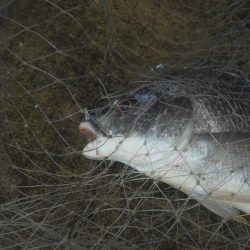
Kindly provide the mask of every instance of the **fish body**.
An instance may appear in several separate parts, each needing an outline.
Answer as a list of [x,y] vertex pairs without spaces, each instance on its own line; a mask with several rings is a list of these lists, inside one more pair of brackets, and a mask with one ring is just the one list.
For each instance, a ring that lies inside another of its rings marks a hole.
[[154,79],[147,84],[143,84],[124,94],[109,97],[107,106],[100,110],[94,115],[81,122],[80,129],[85,135],[89,134],[94,135],[90,141],[83,149],[83,155],[88,158],[98,160],[109,160],[121,162],[152,178],[166,183],[180,190],[199,202],[213,212],[225,218],[238,218],[239,213],[250,214],[250,123],[250,86],[248,81],[237,75],[223,72],[212,72],[213,77],[206,73],[202,79],[200,75],[193,77],[183,76],[179,79],[175,77]]

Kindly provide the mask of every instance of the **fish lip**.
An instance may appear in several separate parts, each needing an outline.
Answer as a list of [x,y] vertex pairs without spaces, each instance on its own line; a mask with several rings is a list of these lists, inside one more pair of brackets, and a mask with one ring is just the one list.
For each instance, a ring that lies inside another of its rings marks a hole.
[[79,128],[80,134],[81,134],[88,139],[89,142],[96,140],[96,139],[98,135],[98,130],[94,127],[92,123],[88,121],[82,121],[79,126]]
[[79,128],[80,134],[81,134],[88,139],[88,142],[91,142],[95,140],[99,137],[102,136],[106,136],[104,132],[92,121],[88,120],[85,120],[80,123]]

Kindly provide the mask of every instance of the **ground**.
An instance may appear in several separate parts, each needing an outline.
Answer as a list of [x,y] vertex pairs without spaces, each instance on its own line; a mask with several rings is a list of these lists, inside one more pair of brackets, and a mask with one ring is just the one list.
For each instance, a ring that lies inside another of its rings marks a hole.
[[[236,222],[221,223],[221,219],[189,200],[184,195],[162,183],[156,183],[120,164],[99,163],[87,161],[80,155],[85,141],[79,134],[78,126],[83,116],[84,107],[93,108],[96,99],[102,94],[110,93],[128,85],[130,81],[145,79],[155,66],[162,62],[170,73],[187,66],[200,67],[215,67],[225,70],[241,71],[245,76],[249,76],[250,68],[249,59],[250,55],[249,4],[247,0],[234,2],[225,0],[189,1],[134,0],[58,1],[19,0],[21,1],[1,1],[0,11],[1,39],[1,82],[0,86],[1,116],[1,181],[0,197],[3,223],[0,234],[2,245],[14,249],[40,247],[46,249],[62,249],[67,246],[77,250],[83,247],[95,249],[191,249],[210,248],[229,249],[242,248],[249,244],[249,227]],[[18,232],[12,240],[14,230]]]

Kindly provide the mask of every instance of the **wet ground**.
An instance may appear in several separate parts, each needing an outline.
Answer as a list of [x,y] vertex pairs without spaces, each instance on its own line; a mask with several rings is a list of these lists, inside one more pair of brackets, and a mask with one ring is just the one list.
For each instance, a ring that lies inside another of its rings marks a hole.
[[201,249],[230,249],[243,248],[249,244],[249,227],[236,222],[222,223],[220,218],[187,200],[185,196],[162,183],[157,184],[119,164],[99,164],[85,160],[80,154],[85,140],[79,135],[78,126],[83,116],[84,107],[92,108],[96,100],[101,94],[110,93],[128,85],[131,80],[146,79],[149,72],[157,73],[157,65],[164,64],[165,69],[172,74],[185,67],[206,68],[217,68],[228,71],[239,71],[248,78],[250,70],[250,21],[249,17],[250,5],[248,1],[183,1],[140,0],[92,1],[55,1],[21,0],[19,1],[0,1],[1,81],[0,85],[1,117],[1,140],[0,199],[2,206],[0,241],[2,246],[12,249],[32,249],[37,245],[41,249],[146,249]]

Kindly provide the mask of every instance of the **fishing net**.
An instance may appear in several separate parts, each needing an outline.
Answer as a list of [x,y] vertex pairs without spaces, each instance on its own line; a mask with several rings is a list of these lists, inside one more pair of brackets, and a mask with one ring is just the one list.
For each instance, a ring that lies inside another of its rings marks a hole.
[[[78,127],[87,109],[91,110],[100,96],[107,96],[128,86],[135,81],[145,84],[149,78],[166,69],[174,76],[180,70],[191,68],[204,71],[218,69],[222,72],[236,72],[246,80],[250,71],[250,21],[249,17],[250,5],[247,0],[231,1],[227,0],[187,1],[135,0],[131,1],[79,0],[66,1],[62,0],[0,0],[0,45],[0,66],[1,78],[0,87],[1,117],[0,192],[0,249],[247,249],[250,245],[249,223],[232,220],[224,220],[181,192],[160,181],[153,180],[121,163],[106,161],[91,161],[82,156],[82,150],[87,141],[79,133]],[[202,81],[201,75],[197,74],[195,78]]]

